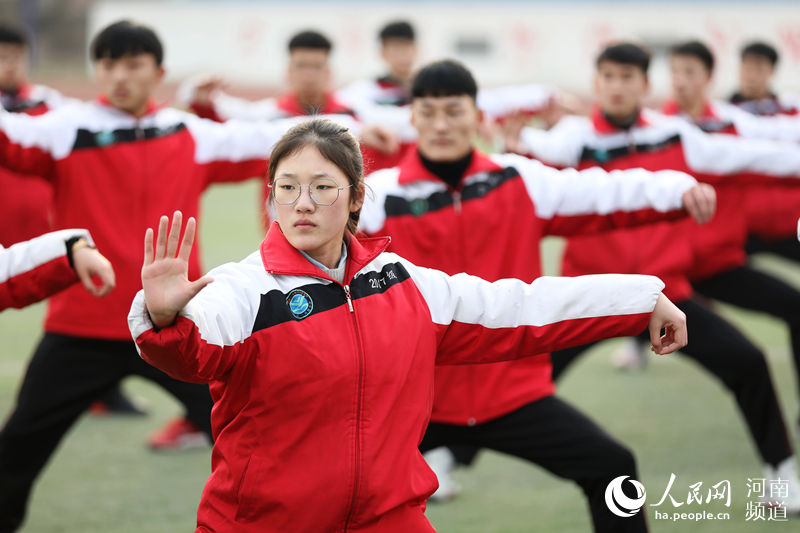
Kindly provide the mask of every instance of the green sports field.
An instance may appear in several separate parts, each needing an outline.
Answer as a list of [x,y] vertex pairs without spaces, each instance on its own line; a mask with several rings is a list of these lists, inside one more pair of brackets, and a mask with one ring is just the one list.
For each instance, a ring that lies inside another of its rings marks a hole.
[[[682,505],[678,509],[668,500],[649,511],[652,532],[748,532],[799,531],[800,519],[788,522],[746,520],[747,494],[747,478],[761,478],[761,466],[732,399],[716,381],[679,356],[654,357],[644,372],[622,373],[613,369],[608,359],[615,342],[606,343],[591,352],[565,376],[559,394],[593,417],[636,452],[648,504],[659,502],[672,472],[677,476],[670,494]],[[209,451],[156,454],[145,449],[146,435],[180,412],[176,402],[151,384],[133,377],[123,384],[129,394],[147,401],[152,415],[136,419],[84,417],[70,432],[37,484],[24,533],[168,533],[193,531],[196,506],[210,467]],[[587,508],[578,489],[527,463],[484,451],[473,469],[456,473],[464,494],[454,502],[430,506],[428,515],[439,531],[465,533],[590,532]],[[238,259],[255,249],[261,237],[256,211],[260,195],[257,183],[215,188],[206,197],[201,233],[206,267]],[[0,336],[4,347],[0,355],[0,417],[4,418],[11,406],[26,363],[39,336],[44,305],[40,304],[22,311],[5,311],[0,318]],[[723,308],[724,314],[741,327],[766,351],[786,416],[794,423],[799,409],[786,327],[762,316]],[[723,480],[730,481],[732,498],[730,509],[718,502],[686,504],[689,486],[702,481],[701,494],[705,497],[709,487]],[[654,520],[654,509],[672,513],[729,512],[730,520]],[[800,273],[788,264],[766,258],[759,265],[776,272],[800,286]],[[549,270],[552,274],[560,243],[546,242]],[[796,425],[792,423],[792,438],[797,439]],[[324,494],[309,496],[324,499]]]

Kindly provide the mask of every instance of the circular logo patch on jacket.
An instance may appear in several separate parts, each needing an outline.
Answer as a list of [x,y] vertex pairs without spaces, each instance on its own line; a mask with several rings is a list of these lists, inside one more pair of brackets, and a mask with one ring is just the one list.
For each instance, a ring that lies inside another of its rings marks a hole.
[[107,146],[115,142],[115,136],[114,132],[110,131],[100,131],[95,134],[95,141],[97,146],[102,147]]
[[605,163],[610,159],[610,155],[607,150],[600,148],[594,149],[594,160],[600,163]]
[[286,301],[290,311],[295,318],[300,320],[305,318],[310,315],[313,310],[313,301],[309,295],[305,291],[298,289],[294,289],[288,295]]
[[426,213],[429,208],[429,204],[427,199],[422,198],[418,198],[411,201],[409,205],[409,209],[414,216],[420,216]]

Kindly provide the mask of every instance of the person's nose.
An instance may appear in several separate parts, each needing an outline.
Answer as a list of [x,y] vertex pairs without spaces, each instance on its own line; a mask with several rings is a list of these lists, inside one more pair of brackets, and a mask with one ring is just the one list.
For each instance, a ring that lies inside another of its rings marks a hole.
[[316,206],[311,197],[310,187],[306,186],[301,186],[300,191],[300,195],[295,204],[295,209],[302,212],[313,212]]
[[127,78],[127,74],[126,69],[120,66],[116,66],[111,69],[111,80],[118,83],[123,81]]
[[443,132],[447,131],[448,127],[446,117],[442,114],[437,114],[434,118],[434,127],[437,132]]

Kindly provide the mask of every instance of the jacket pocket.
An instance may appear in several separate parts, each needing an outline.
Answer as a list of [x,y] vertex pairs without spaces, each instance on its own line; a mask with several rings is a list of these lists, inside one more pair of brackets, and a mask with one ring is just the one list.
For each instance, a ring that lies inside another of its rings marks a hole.
[[265,505],[265,485],[268,481],[267,477],[270,466],[270,461],[256,455],[251,455],[245,467],[239,486],[237,497],[237,508],[235,522],[246,523],[257,520]]

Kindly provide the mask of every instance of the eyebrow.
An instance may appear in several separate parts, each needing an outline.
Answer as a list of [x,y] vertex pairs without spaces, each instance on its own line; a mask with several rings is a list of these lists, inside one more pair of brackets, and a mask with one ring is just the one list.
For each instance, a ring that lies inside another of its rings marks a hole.
[[[462,101],[448,101],[443,103],[444,108],[462,107]],[[422,101],[421,104],[422,107],[435,107],[435,103],[432,102]]]
[[[312,174],[312,178],[326,177],[328,178],[335,179],[331,175],[323,171],[319,171]],[[285,171],[278,174],[278,177],[285,177],[296,178],[297,175],[294,173]]]

